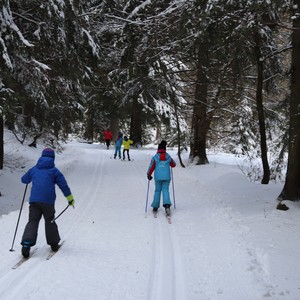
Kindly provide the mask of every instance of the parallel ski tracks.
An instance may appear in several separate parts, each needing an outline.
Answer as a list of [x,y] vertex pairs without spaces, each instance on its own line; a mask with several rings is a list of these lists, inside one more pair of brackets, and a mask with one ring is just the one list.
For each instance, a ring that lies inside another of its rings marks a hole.
[[186,299],[185,294],[185,281],[182,274],[184,274],[181,262],[181,256],[178,244],[174,234],[174,225],[169,225],[163,213],[158,213],[157,217],[154,221],[153,236],[153,248],[152,269],[150,279],[148,296],[148,300],[157,300],[170,299],[175,300]]

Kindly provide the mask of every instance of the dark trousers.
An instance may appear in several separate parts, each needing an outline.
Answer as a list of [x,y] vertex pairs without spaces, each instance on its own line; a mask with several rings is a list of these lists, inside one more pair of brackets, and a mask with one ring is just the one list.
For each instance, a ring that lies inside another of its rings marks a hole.
[[125,152],[127,152],[128,161],[129,159],[130,161],[129,150],[130,149],[123,149],[123,160],[125,160]]
[[41,218],[43,215],[45,222],[45,232],[46,236],[47,244],[52,245],[58,244],[60,240],[57,224],[55,222],[51,222],[54,218],[55,214],[55,210],[54,205],[47,204],[45,203],[35,202],[30,204],[29,211],[29,220],[25,228],[23,235],[21,244],[23,245],[25,241],[33,247],[36,243],[38,233],[38,229]]
[[110,143],[110,139],[106,139],[105,141],[106,143],[107,149],[109,149]]

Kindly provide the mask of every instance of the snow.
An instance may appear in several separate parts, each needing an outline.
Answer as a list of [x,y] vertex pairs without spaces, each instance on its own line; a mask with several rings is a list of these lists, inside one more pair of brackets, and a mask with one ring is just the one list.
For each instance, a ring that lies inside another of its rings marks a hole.
[[[162,208],[154,219],[150,208],[155,182],[150,182],[147,214],[145,210],[148,183],[146,173],[151,158],[157,148],[130,149],[130,154],[134,160],[130,162],[111,159],[114,149],[106,150],[104,144],[90,144],[71,141],[63,146],[64,150],[56,155],[56,165],[64,174],[75,198],[75,209],[69,208],[57,219],[63,246],[50,260],[46,260],[50,247],[46,244],[43,219],[40,224],[36,251],[29,260],[15,270],[11,268],[21,257],[20,241],[28,216],[28,193],[22,212],[14,246],[14,252],[10,252],[25,187],[19,180],[25,171],[34,164],[39,157],[43,147],[39,145],[36,149],[18,144],[6,132],[5,157],[7,163],[0,175],[0,209],[2,213],[0,220],[0,236],[2,243],[0,250],[0,300],[36,299],[143,300],[215,300],[300,299],[300,264],[299,203],[285,202],[289,207],[288,211],[276,210],[276,199],[282,188],[282,183],[265,185],[251,182],[242,174],[239,165],[243,161],[230,155],[221,153],[209,153],[210,164],[203,166],[187,165],[187,152],[183,157],[187,167],[181,168],[179,162],[173,171],[176,208],[172,207],[172,224],[168,224]],[[58,188],[56,206],[57,215],[66,207],[67,202]],[[178,163],[175,149],[167,149]],[[173,187],[171,183],[170,192],[173,200]]]

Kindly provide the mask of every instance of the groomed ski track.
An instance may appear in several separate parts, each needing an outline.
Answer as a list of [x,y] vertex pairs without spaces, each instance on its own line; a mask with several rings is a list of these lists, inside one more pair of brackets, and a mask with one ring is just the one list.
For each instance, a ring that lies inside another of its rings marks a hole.
[[[141,154],[143,150],[131,150],[132,162],[123,163],[117,159],[110,159],[112,152],[99,145],[77,144],[67,146],[63,167],[61,169],[59,154],[56,160],[56,164],[66,176],[75,198],[75,209],[69,208],[57,221],[64,245],[50,261],[45,260],[51,248],[45,243],[43,219],[41,220],[36,253],[18,269],[12,271],[11,267],[20,259],[20,238],[28,217],[28,209],[25,204],[13,254],[10,261],[1,262],[0,277],[0,300],[37,299],[52,300],[51,289],[63,299],[116,300],[233,300],[257,300],[272,296],[276,299],[276,289],[270,282],[268,274],[264,274],[260,258],[263,253],[259,253],[246,239],[248,228],[241,226],[239,221],[233,218],[231,210],[223,203],[221,191],[215,190],[199,182],[197,191],[193,188],[195,184],[195,178],[190,177],[180,166],[174,171],[177,206],[176,210],[172,209],[172,224],[168,224],[164,212],[161,208],[157,218],[153,218],[150,206],[154,188],[154,180],[150,184],[148,212],[144,214],[147,185],[146,173],[152,154]],[[56,209],[58,214],[66,205],[66,201],[58,189]],[[235,282],[229,282],[228,272],[235,274]],[[5,217],[16,220],[17,212]],[[244,260],[235,261],[236,256]],[[9,241],[11,232],[6,234]]]

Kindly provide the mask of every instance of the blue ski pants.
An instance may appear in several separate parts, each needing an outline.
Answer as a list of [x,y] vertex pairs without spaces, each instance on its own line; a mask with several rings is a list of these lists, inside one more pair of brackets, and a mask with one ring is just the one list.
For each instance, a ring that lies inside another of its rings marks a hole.
[[162,193],[163,202],[163,206],[166,205],[172,205],[170,200],[170,196],[169,191],[170,180],[155,180],[155,188],[153,201],[151,205],[154,208],[158,208],[160,207],[160,203],[161,193]]
[[116,146],[115,149],[114,157],[115,159],[118,154],[119,158],[121,158],[121,146]]

